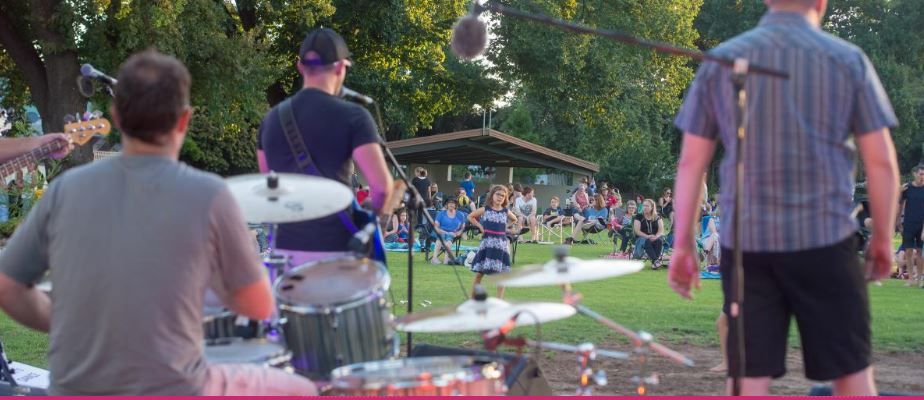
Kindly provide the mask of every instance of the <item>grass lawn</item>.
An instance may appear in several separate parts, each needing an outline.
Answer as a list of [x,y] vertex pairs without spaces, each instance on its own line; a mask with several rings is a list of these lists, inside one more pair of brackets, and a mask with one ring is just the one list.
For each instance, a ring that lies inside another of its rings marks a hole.
[[[667,343],[686,343],[717,346],[718,341],[713,325],[721,304],[719,280],[703,280],[703,287],[694,301],[685,301],[671,291],[666,284],[666,270],[645,270],[632,275],[600,281],[576,284],[574,288],[584,294],[584,304],[605,316],[632,329],[649,331],[658,340]],[[874,347],[876,351],[924,350],[924,289],[902,287],[900,280],[888,280],[881,286],[870,286]],[[474,274],[465,268],[428,264],[419,253],[415,258],[414,283],[414,311],[458,304],[465,299],[453,269],[455,267],[465,292],[470,291]],[[588,341],[624,350],[628,341],[586,317],[578,316],[542,325],[542,339],[575,344]],[[0,336],[7,352],[14,360],[44,367],[48,336],[24,329],[4,315],[0,315]],[[394,297],[398,302],[407,298],[407,253],[390,253],[388,258]],[[505,296],[507,300],[560,302],[560,290],[555,287],[509,288]],[[458,334],[414,334],[414,342],[456,346],[477,346],[480,338],[474,333]],[[544,262],[551,258],[554,245],[520,244],[515,267]],[[571,255],[591,260],[612,250],[610,244],[572,246]],[[517,332],[536,338],[534,328],[519,328]],[[495,292],[490,276],[486,281],[489,295]],[[398,305],[397,314],[404,314],[406,305]],[[420,304],[427,299],[433,303],[425,308]],[[793,345],[798,345],[797,335],[791,335]]]

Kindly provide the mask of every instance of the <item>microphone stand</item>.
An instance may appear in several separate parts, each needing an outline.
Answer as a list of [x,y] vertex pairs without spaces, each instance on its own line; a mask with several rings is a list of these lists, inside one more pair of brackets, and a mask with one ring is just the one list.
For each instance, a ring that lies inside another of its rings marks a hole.
[[740,396],[740,381],[745,365],[743,322],[742,316],[744,303],[743,278],[743,258],[740,239],[741,233],[741,214],[744,164],[743,159],[743,146],[745,142],[747,117],[745,81],[748,74],[753,73],[784,79],[790,78],[787,72],[755,65],[749,65],[745,59],[732,59],[683,48],[661,42],[643,39],[618,31],[593,28],[556,19],[540,14],[531,14],[490,1],[482,4],[475,0],[473,6],[473,14],[477,15],[488,10],[504,15],[550,25],[570,32],[600,36],[616,41],[640,47],[649,48],[662,53],[686,57],[700,61],[712,61],[724,66],[733,68],[732,81],[736,94],[736,125],[737,129],[735,210],[732,216],[734,229],[733,247],[734,257],[730,316],[735,327],[735,335],[736,345],[729,357],[730,369],[732,373],[732,395]]
[[[425,203],[421,194],[411,183],[409,178],[398,162],[394,155],[386,145],[384,126],[379,105],[375,101],[376,121],[378,126],[381,147],[388,161],[395,170],[399,178],[405,183],[407,190],[411,193],[408,205],[415,211],[424,210],[420,213],[431,226],[436,226],[433,218],[424,208]],[[413,213],[408,212],[408,251],[407,314],[413,313],[413,251],[415,224]],[[466,301],[469,297],[455,266],[459,264],[456,261],[457,256],[450,245],[441,235],[436,235],[437,239],[446,251],[458,281]],[[412,333],[407,331],[407,340],[406,347],[408,356],[412,350]]]

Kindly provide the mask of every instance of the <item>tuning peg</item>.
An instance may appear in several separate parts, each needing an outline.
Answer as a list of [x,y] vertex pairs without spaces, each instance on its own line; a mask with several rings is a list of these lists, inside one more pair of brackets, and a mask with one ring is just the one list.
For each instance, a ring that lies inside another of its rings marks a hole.
[[92,119],[97,119],[101,118],[103,114],[102,113],[100,110],[95,110],[97,111],[93,111],[91,115]]
[[73,115],[69,114],[66,114],[63,118],[65,124],[70,124],[76,122],[76,120]]

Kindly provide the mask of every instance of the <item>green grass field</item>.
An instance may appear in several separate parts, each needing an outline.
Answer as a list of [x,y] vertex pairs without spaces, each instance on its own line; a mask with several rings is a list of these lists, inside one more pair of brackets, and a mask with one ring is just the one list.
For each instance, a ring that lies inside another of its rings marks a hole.
[[[658,340],[671,344],[686,343],[702,345],[718,345],[713,323],[721,305],[719,280],[704,281],[702,290],[697,293],[695,301],[685,301],[671,291],[666,284],[666,271],[646,269],[636,274],[594,282],[576,284],[574,288],[584,294],[584,304],[607,317],[632,329],[649,331]],[[903,287],[900,280],[888,280],[881,286],[870,286],[874,348],[878,351],[924,351],[924,289]],[[428,264],[419,253],[415,258],[414,283],[414,310],[419,311],[458,304],[464,300],[464,292],[470,291],[474,274],[465,268]],[[575,344],[588,341],[626,350],[626,340],[586,317],[578,315],[570,318],[542,325],[542,339]],[[0,317],[0,336],[7,352],[15,360],[38,366],[46,366],[47,336],[24,329],[4,315]],[[407,298],[407,253],[390,253],[388,258],[394,298],[399,302]],[[560,290],[556,287],[509,288],[505,297],[512,301],[560,301]],[[414,334],[414,341],[453,346],[477,346],[480,338],[474,334]],[[520,244],[515,267],[544,262],[551,258],[554,245]],[[610,244],[572,246],[572,255],[580,258],[593,259],[612,250]],[[535,338],[535,329],[519,327],[518,332]],[[491,278],[486,278],[488,293],[493,295],[494,287]],[[404,305],[397,305],[396,314],[404,314]],[[425,299],[433,303],[427,307],[420,305]],[[793,345],[798,345],[796,335],[791,335]],[[454,268],[462,282],[461,289]]]

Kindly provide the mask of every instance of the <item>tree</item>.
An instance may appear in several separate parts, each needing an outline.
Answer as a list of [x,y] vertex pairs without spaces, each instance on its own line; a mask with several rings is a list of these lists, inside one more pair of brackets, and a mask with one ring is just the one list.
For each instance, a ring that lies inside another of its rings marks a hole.
[[[61,132],[65,115],[83,111],[82,100],[75,85],[79,73],[78,52],[74,28],[75,9],[72,3],[56,0],[16,1],[0,2],[0,43],[4,51],[1,62],[9,65],[10,60],[16,65],[18,74],[11,72],[14,88],[23,89],[23,81],[28,87],[31,99],[41,114],[44,132]],[[85,148],[75,152],[70,158],[79,163],[92,159],[92,152]]]
[[[901,171],[910,171],[911,167],[922,161],[922,148],[924,121],[924,14],[917,0],[842,0],[829,4],[824,23],[824,29],[857,45],[867,53],[873,63],[890,98],[901,125],[891,131],[895,142]],[[749,1],[706,0],[695,23],[702,36],[700,43],[704,48],[709,48],[754,26],[766,9],[763,5]]]
[[[493,71],[517,87],[516,97],[527,104],[542,145],[603,164],[602,177],[610,181],[626,182],[631,178],[624,174],[631,169],[651,172],[643,178],[635,176],[631,179],[657,179],[652,184],[659,187],[668,176],[676,156],[669,148],[677,138],[670,121],[680,103],[681,94],[692,78],[692,71],[687,60],[658,54],[651,51],[614,43],[601,38],[571,34],[545,26],[499,16],[493,29],[498,39],[489,47],[488,58],[496,67]],[[700,5],[699,1],[662,0],[654,1],[589,1],[559,0],[527,1],[509,1],[513,7],[523,8],[538,3],[538,12],[587,25],[620,30],[642,37],[692,48],[698,35],[693,28],[693,20]],[[651,156],[632,160],[633,165],[610,166],[611,162],[628,162],[615,152],[640,152]],[[649,182],[631,182],[642,186]]]

